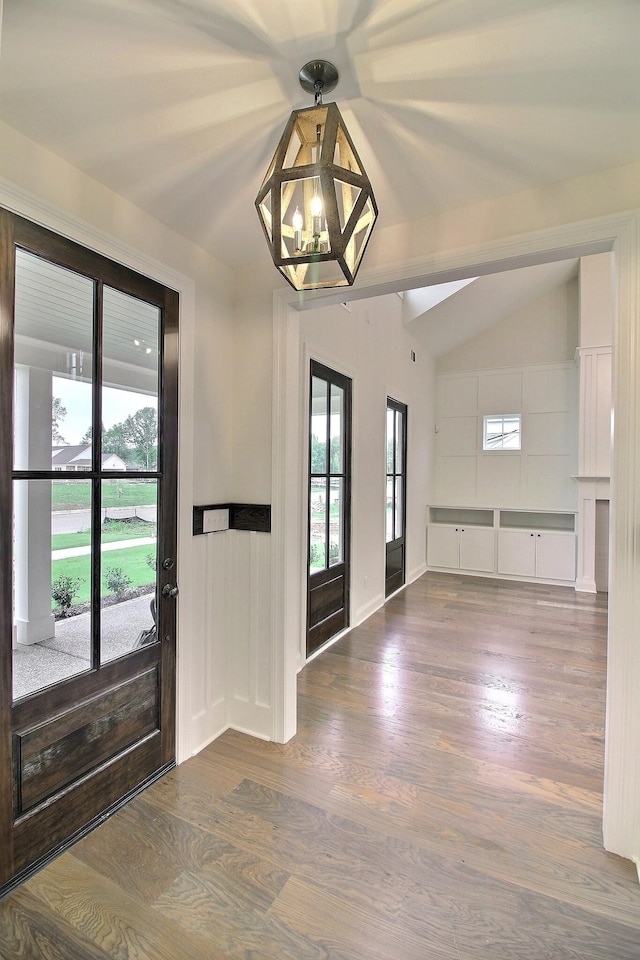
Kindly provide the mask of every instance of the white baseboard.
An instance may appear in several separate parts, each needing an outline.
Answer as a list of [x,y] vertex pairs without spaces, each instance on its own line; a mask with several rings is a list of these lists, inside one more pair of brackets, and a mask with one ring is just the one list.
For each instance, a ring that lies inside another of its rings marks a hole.
[[581,578],[576,581],[575,588],[576,592],[597,593],[597,590],[595,580],[588,578]]
[[354,613],[352,626],[354,627],[359,625],[384,605],[385,599],[384,594],[380,593]]
[[420,578],[423,574],[427,572],[427,566],[426,562],[422,562],[419,566],[408,572],[407,577],[407,583],[411,583]]
[[226,730],[230,728],[228,724],[222,726],[213,733],[196,745],[188,756],[182,757],[178,757],[177,760],[178,765],[183,762],[198,754],[222,735]]

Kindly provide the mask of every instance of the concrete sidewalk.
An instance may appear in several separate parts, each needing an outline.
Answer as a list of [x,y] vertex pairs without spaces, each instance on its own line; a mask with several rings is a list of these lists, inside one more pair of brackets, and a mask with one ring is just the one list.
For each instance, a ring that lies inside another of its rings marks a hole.
[[[78,615],[56,621],[54,638],[31,645],[19,644],[13,652],[13,695],[16,699],[89,669],[90,665],[91,634],[90,614],[86,612]],[[141,631],[149,629],[154,624],[149,607],[154,594],[150,593],[143,596],[111,605],[101,610],[102,631],[101,644],[103,662],[112,660],[131,652]]]
[[[105,552],[122,549],[135,546],[152,545],[156,544],[156,537],[146,537],[142,538],[135,538],[126,540],[109,542],[101,544],[101,552]],[[89,555],[91,552],[91,545],[61,549],[52,551],[52,560],[61,559],[72,557]]]

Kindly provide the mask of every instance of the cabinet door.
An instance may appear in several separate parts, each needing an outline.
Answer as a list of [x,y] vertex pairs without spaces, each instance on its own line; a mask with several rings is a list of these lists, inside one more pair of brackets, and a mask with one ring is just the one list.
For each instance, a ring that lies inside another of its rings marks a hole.
[[559,532],[542,532],[536,534],[536,576],[542,579],[575,580],[576,570],[576,543],[574,534]]
[[495,572],[495,539],[494,530],[470,526],[460,527],[460,548],[459,552],[460,568],[470,570],[485,572]]
[[428,527],[427,542],[427,564],[431,566],[457,569],[459,565],[459,527],[431,523]]
[[523,530],[510,530],[500,529],[498,536],[498,572],[503,574],[510,575],[532,577],[536,576],[536,537],[534,532]]

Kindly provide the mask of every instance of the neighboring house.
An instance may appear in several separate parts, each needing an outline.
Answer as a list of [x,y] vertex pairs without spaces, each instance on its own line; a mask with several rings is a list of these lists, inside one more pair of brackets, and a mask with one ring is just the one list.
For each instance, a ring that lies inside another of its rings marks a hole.
[[[81,444],[77,445],[66,445],[52,448],[52,467],[53,471],[70,472],[82,472],[91,470],[91,456],[92,452],[90,444]],[[118,455],[111,453],[103,453],[102,458],[102,469],[126,471],[127,467],[125,463]]]

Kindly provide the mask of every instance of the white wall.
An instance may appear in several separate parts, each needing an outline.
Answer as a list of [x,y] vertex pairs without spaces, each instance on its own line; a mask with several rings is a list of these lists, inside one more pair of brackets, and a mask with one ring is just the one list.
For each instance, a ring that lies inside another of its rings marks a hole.
[[192,537],[192,504],[227,501],[232,494],[233,379],[232,375],[233,281],[232,273],[203,251],[53,154],[0,123],[0,204],[179,290],[181,297],[180,338],[179,528],[178,579],[181,587],[178,608],[178,719],[179,757],[186,758],[228,724],[225,658],[228,640],[225,590],[216,565],[211,537]]
[[[436,455],[434,504],[515,507],[554,510],[576,510],[577,488],[572,476],[577,473],[578,425],[578,379],[574,355],[578,342],[579,328],[577,280],[564,283],[438,359],[438,385]],[[521,451],[482,451],[483,416],[501,414],[522,414]]]
[[573,280],[559,285],[520,309],[501,319],[485,331],[439,357],[437,363],[438,373],[478,369],[488,369],[573,360],[578,342],[579,315],[578,300],[578,280]]
[[[304,389],[308,397],[309,358],[316,359],[353,379],[351,626],[360,622],[384,602],[385,541],[386,409],[387,395],[408,405],[406,578],[408,583],[425,571],[425,503],[432,457],[435,377],[433,360],[402,324],[402,301],[395,293],[378,298],[351,302],[349,311],[340,305],[308,311],[299,315],[301,360]],[[411,358],[412,349],[417,357],[414,363]]]
[[[575,362],[559,364],[546,364],[445,374],[438,377],[436,456],[434,503],[444,505],[511,507],[550,510],[575,510],[577,506],[575,476],[577,467],[578,423],[578,383]],[[521,450],[483,451],[483,417],[491,414],[521,414]]]

